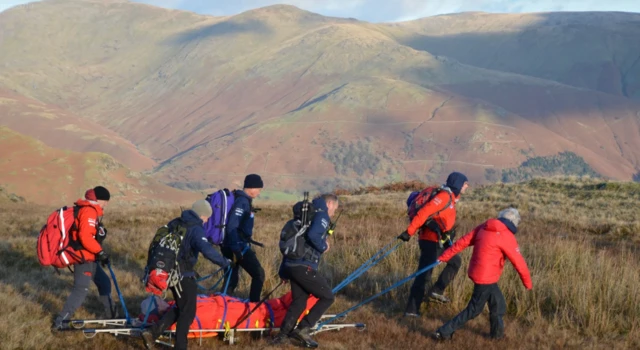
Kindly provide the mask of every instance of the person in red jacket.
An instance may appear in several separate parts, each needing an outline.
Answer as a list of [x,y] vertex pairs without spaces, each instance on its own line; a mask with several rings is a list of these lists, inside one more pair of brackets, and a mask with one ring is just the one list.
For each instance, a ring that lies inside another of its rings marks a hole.
[[490,335],[494,340],[504,337],[504,326],[502,318],[506,311],[506,303],[503,295],[497,283],[502,273],[506,257],[514,266],[527,290],[532,290],[532,283],[527,265],[520,251],[515,236],[520,219],[518,211],[514,208],[509,208],[500,212],[497,219],[490,219],[459,239],[453,246],[448,249],[438,258],[438,262],[447,262],[468,246],[473,245],[474,247],[468,271],[468,276],[475,284],[472,296],[467,308],[437,330],[434,334],[434,338],[438,340],[450,339],[455,331],[460,328],[468,321],[476,317],[482,312],[484,305],[488,303],[490,314]]
[[[468,187],[468,179],[463,173],[453,172],[448,177],[446,183],[438,194],[423,206],[412,219],[407,229],[397,238],[407,242],[414,234],[419,233],[419,245],[421,253],[419,258],[418,271],[433,263],[447,246],[442,245],[439,238],[438,231],[442,234],[451,233],[456,220],[456,205],[461,195]],[[430,299],[437,302],[446,303],[451,301],[444,295],[444,291],[456,275],[461,266],[462,262],[459,257],[453,257],[441,273],[437,281],[430,289],[428,295]],[[426,283],[431,281],[432,269],[417,276],[411,288],[404,316],[419,316],[419,309],[425,295]],[[407,205],[412,201],[410,196]]]
[[78,253],[79,263],[74,264],[74,285],[72,291],[54,322],[51,329],[55,331],[63,329],[70,318],[83,303],[88,293],[89,286],[91,281],[98,287],[99,297],[104,306],[106,315],[109,318],[116,318],[116,310],[111,295],[111,280],[97,262],[101,262],[103,266],[109,263],[109,256],[103,249],[101,244],[108,232],[101,224],[104,209],[110,200],[110,192],[101,185],[86,191],[85,198],[74,203],[78,208],[77,218],[70,232],[70,244]]

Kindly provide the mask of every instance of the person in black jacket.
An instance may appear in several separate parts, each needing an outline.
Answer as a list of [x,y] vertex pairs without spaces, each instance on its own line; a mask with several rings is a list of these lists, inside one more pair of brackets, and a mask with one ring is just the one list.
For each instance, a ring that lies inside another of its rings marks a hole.
[[252,200],[258,197],[263,187],[263,182],[260,176],[256,174],[250,174],[245,177],[243,189],[234,191],[234,203],[229,213],[229,218],[225,230],[225,237],[223,242],[221,251],[225,257],[234,261],[238,265],[233,270],[229,283],[228,294],[233,295],[238,284],[239,276],[239,268],[242,267],[252,278],[249,298],[250,302],[259,302],[262,290],[265,280],[265,273],[263,268],[260,263],[254,250],[252,250],[249,243],[253,234],[254,218],[254,214],[252,204]]
[[149,330],[145,330],[142,334],[145,347],[151,349],[156,339],[173,324],[177,322],[175,349],[187,349],[187,336],[191,325],[196,315],[197,287],[194,268],[200,253],[213,263],[226,269],[231,264],[230,260],[223,258],[219,252],[209,243],[205,236],[203,225],[212,214],[211,205],[205,200],[199,200],[193,204],[192,209],[183,211],[180,217],[171,221],[167,226],[172,227],[178,224],[187,226],[187,231],[178,254],[177,260],[180,267],[182,278],[180,282],[181,290],[177,291],[175,287],[170,287],[178,308],[172,308]]
[[[273,340],[274,344],[287,344],[289,337],[301,342],[305,347],[314,348],[318,347],[318,343],[310,336],[311,329],[335,300],[331,287],[326,279],[318,274],[318,266],[322,254],[329,250],[329,243],[327,239],[327,233],[330,223],[330,218],[333,217],[339,205],[338,197],[333,194],[325,194],[311,201],[316,211],[306,236],[305,249],[305,256],[299,260],[291,260],[284,258],[279,271],[280,277],[285,281],[290,281],[292,294],[292,302],[282,323],[279,334]],[[300,315],[304,311],[310,294],[319,299],[309,312],[296,327],[296,323]]]

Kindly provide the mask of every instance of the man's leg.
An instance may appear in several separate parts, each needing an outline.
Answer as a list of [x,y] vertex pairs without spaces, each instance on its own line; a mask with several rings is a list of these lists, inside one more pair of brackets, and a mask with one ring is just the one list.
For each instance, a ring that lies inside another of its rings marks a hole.
[[96,262],[88,262],[83,264],[78,264],[74,266],[74,283],[73,288],[61,311],[55,319],[53,328],[61,329],[63,325],[63,321],[69,320],[75,312],[83,303],[88,293],[89,287],[96,269]]
[[[407,305],[405,312],[405,315],[418,315],[420,311],[420,307],[422,303],[425,293],[426,284],[431,282],[432,269],[422,274],[418,275],[415,279],[411,287]],[[419,260],[418,271],[431,264],[434,263],[437,257],[436,254],[437,243],[421,240],[419,242],[421,254]]]
[[[259,302],[261,298],[261,294],[265,279],[265,273],[258,259],[256,254],[253,250],[249,249],[245,253],[242,260],[240,261],[240,265],[252,278],[249,298],[250,302]],[[237,279],[235,284],[237,286]]]
[[490,295],[492,285],[480,285],[476,284],[474,287],[473,293],[470,301],[467,307],[460,313],[451,320],[438,329],[436,335],[439,333],[440,337],[444,339],[450,338],[455,331],[463,326],[468,321],[478,316],[482,311]]
[[503,316],[506,312],[506,302],[502,293],[497,283],[492,285],[491,293],[489,296],[488,302],[490,314],[490,334],[491,338],[496,339],[501,339],[504,335],[504,329]]
[[[312,295],[319,299],[306,316],[301,321],[297,327],[301,329],[313,327],[334,302],[335,298],[332,292],[332,288],[324,277],[318,274],[318,272],[314,270],[307,270],[304,275],[298,276],[298,282],[307,293]],[[304,303],[306,307],[307,300],[305,298]]]
[[105,310],[105,317],[108,319],[112,319],[117,317],[117,311],[111,295],[112,290],[111,287],[111,281],[103,269],[99,264],[96,264],[96,268],[94,276],[93,281],[97,288],[99,294],[99,298],[103,305]]
[[[449,302],[448,298],[444,297],[444,291],[446,288],[452,281],[458,272],[462,264],[462,260],[460,256],[456,255],[449,260],[446,265],[442,272],[441,272],[437,281],[431,289],[429,293],[432,298],[442,302]],[[444,250],[438,247],[437,252],[437,256],[440,256]],[[435,295],[431,294],[434,293]]]
[[312,348],[318,347],[318,343],[310,336],[311,329],[334,301],[334,297],[331,289],[327,281],[314,270],[307,267],[296,267],[291,274],[291,280],[295,280],[298,285],[304,290],[306,297],[298,299],[299,306],[296,310],[298,315],[303,311],[306,306],[309,294],[313,295],[319,299],[306,316],[301,320],[296,329],[291,332],[290,337],[296,339],[303,343],[305,347]]
[[189,329],[196,315],[197,303],[197,284],[194,278],[184,278],[181,282],[182,289],[180,298],[177,299],[176,303],[180,311],[178,315],[176,329],[176,338],[175,349],[187,349]]
[[289,335],[296,325],[298,319],[306,307],[306,305],[309,295],[301,286],[298,282],[298,276],[303,275],[306,268],[302,267],[285,267],[287,270],[291,287],[292,301],[288,308],[287,312],[280,328],[282,334]]

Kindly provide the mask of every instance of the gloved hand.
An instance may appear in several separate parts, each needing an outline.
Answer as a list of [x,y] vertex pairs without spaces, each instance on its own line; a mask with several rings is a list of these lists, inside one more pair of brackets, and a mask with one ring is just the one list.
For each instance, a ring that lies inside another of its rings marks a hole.
[[404,241],[404,242],[408,242],[411,238],[411,237],[406,230],[396,238],[399,239],[400,239]]
[[110,259],[108,254],[103,250],[98,253],[96,257],[98,262],[100,262],[103,267],[109,264],[110,263]]
[[236,263],[232,260],[231,259],[227,259],[230,268],[233,269],[236,267]]

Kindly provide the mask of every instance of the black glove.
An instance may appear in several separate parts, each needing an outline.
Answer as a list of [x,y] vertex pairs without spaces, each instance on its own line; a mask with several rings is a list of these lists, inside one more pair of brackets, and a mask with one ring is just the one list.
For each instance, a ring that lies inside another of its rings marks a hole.
[[103,267],[109,264],[110,262],[109,255],[103,250],[104,251],[100,251],[97,255],[97,259],[101,264]]
[[400,239],[404,241],[404,242],[408,242],[411,238],[407,231],[405,231],[396,238],[399,239]]
[[100,244],[103,242],[106,237],[107,233],[107,229],[100,223],[98,227],[97,234],[96,232],[95,238]]

